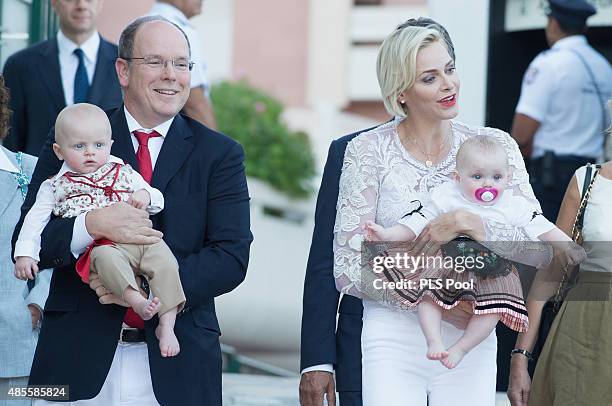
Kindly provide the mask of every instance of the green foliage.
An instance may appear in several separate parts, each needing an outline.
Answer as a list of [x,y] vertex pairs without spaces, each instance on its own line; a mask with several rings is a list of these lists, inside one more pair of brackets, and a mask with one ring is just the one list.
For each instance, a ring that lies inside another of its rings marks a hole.
[[245,162],[247,175],[260,179],[293,198],[306,197],[312,193],[311,180],[315,173],[312,148],[306,133],[290,131],[280,118],[283,108],[280,102],[251,86],[244,81],[236,82],[225,81],[213,86],[210,93],[219,131],[233,138],[242,144],[245,150],[246,158]]

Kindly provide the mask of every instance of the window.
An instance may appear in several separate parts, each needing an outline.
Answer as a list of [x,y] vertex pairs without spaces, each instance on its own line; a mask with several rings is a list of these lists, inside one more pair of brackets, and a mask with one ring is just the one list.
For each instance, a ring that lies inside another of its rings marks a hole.
[[358,6],[367,5],[380,5],[382,4],[382,0],[354,0],[354,5]]
[[0,66],[3,66],[6,59],[12,54],[30,45],[48,38],[54,36],[57,29],[56,18],[48,0],[0,0]]

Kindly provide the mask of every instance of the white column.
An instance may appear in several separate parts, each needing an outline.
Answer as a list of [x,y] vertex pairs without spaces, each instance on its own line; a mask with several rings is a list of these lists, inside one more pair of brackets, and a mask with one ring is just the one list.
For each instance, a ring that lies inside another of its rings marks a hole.
[[208,80],[214,82],[231,78],[234,48],[233,44],[234,20],[234,0],[206,0],[203,4],[203,10],[201,15],[194,17],[191,21],[199,35],[202,46],[202,54],[206,61]]
[[319,104],[325,108],[342,108],[348,102],[346,89],[347,83],[346,73],[348,68],[347,64],[350,45],[350,15],[352,7],[352,0],[310,0],[309,15],[308,59],[307,92],[307,103],[316,109]]
[[461,86],[459,106],[460,112],[458,119],[468,124],[475,125],[483,125],[485,121],[486,88],[487,82],[488,49],[489,11],[489,0],[455,0],[451,2],[447,0],[428,0],[428,4],[431,18],[443,25],[448,31],[453,41],[457,57],[457,70],[461,79]]

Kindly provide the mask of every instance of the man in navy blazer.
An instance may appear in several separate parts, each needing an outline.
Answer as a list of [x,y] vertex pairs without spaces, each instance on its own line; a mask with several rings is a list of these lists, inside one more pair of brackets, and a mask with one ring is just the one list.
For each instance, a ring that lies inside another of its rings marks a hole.
[[[124,95],[124,105],[109,114],[114,141],[111,153],[140,171],[135,149],[141,147],[132,132],[153,130],[162,135],[148,140],[153,172],[151,184],[165,195],[164,211],[149,220],[145,212],[121,202],[71,219],[53,218],[42,234],[41,268],[51,264],[56,268],[44,314],[44,320],[30,376],[30,385],[69,385],[70,401],[95,398],[98,405],[221,405],[221,355],[214,299],[238,286],[245,278],[252,235],[250,231],[249,199],[243,162],[243,149],[238,143],[179,113],[189,95],[189,48],[187,39],[179,28],[161,17],[141,17],[126,27],[121,37],[116,68]],[[185,308],[177,317],[175,331],[182,350],[176,357],[161,358],[155,333],[158,317],[145,322],[145,331],[127,330],[121,324],[127,309],[113,304],[101,304],[98,297],[107,298],[102,287],[96,292],[79,280],[75,267],[75,253],[83,250],[83,230],[90,240],[105,237],[113,241],[128,243],[154,243],[161,235],[177,258],[182,285],[187,299]],[[22,219],[32,205],[41,182],[59,170],[61,164],[51,150],[53,131],[40,156],[22,212]],[[125,351],[124,359],[116,355]],[[144,362],[145,368],[135,369]]]
[[[340,405],[361,406],[361,340],[363,305],[360,299],[344,294],[338,310],[340,295],[336,288],[333,273],[333,229],[335,221],[340,178],[344,155],[348,142],[361,133],[361,131],[343,137],[332,142],[330,146],[316,204],[315,223],[304,285],[301,339],[301,362],[302,378],[300,384],[300,403],[305,406],[321,406],[323,402],[323,394],[327,395],[328,405],[334,405],[335,391],[339,391]],[[336,373],[336,386],[333,379],[334,366]],[[336,313],[339,313],[336,332]]]
[[[7,59],[3,71],[6,83],[11,92],[10,106],[13,113],[8,137],[4,140],[3,145],[14,151],[21,151],[38,156],[58,113],[67,105],[85,101],[97,105],[105,110],[117,107],[122,103],[121,92],[114,65],[117,54],[117,47],[100,37],[96,29],[96,21],[102,6],[102,0],[80,1],[52,0],[51,4],[59,19],[60,29],[56,38],[34,45],[16,53]],[[87,75],[82,94],[75,91],[75,79],[78,74]],[[77,48],[84,52],[80,58],[75,52]],[[84,69],[78,73],[80,63]]]

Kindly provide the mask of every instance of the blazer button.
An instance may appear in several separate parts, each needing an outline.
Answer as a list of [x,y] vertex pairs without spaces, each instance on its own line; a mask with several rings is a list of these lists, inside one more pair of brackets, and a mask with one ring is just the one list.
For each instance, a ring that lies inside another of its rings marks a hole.
[[53,264],[56,266],[57,266],[61,265],[62,262],[60,258],[57,258],[53,260]]

